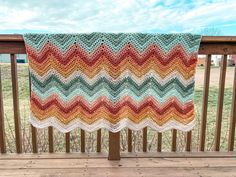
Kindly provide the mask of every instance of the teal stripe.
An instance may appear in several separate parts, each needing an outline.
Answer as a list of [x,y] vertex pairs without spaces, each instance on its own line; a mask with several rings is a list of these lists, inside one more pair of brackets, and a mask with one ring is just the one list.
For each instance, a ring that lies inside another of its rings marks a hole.
[[149,45],[153,44],[160,45],[160,46],[164,52],[169,52],[172,48],[178,44],[182,45],[188,53],[197,52],[200,44],[201,36],[187,33],[179,34],[155,34],[133,33],[120,33],[116,34],[112,33],[89,33],[85,34],[23,34],[25,43],[29,45],[39,52],[45,44],[49,41],[51,42],[59,48],[62,53],[66,52],[71,45],[76,44],[80,45],[87,53],[92,53],[96,48],[102,44],[106,44],[108,46],[116,53],[120,51],[123,47],[125,45],[129,43],[133,45],[139,52],[143,52]]
[[105,96],[110,99],[110,100],[115,102],[121,98],[126,95],[130,96],[134,101],[138,102],[142,101],[145,97],[150,95],[159,102],[162,103],[166,102],[170,97],[175,96],[180,102],[184,104],[189,101],[193,99],[193,93],[185,94],[187,95],[183,96],[175,89],[170,90],[168,93],[159,95],[160,94],[157,94],[155,90],[151,89],[147,90],[147,92],[145,92],[138,94],[130,90],[125,88],[119,93],[115,95],[112,95],[109,91],[105,89],[101,89],[96,92],[92,95],[88,94],[87,92],[82,89],[78,88],[74,90],[67,95],[57,89],[58,88],[52,87],[44,92],[40,92],[38,89],[33,86],[32,91],[42,99],[44,100],[54,93],[55,94],[59,96],[59,98],[65,102],[71,101],[72,98],[76,96],[81,96],[90,103],[94,102],[98,97]]

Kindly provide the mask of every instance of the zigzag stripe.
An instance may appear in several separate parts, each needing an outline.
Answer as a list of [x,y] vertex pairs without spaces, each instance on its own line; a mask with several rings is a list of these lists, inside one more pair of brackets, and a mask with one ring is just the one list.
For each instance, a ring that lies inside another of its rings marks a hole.
[[[30,66],[31,78],[31,118],[33,125],[39,127],[54,126],[65,132],[69,131],[78,126],[87,130],[94,130],[96,125],[100,128],[107,128],[114,133],[124,127],[129,127],[136,129],[145,125],[160,130],[172,128],[188,130],[193,127],[194,117],[194,106],[193,101],[194,79],[195,69],[197,61],[197,52],[201,38],[200,36],[188,34],[173,34],[169,35],[157,34],[130,34],[93,33],[89,34],[52,34],[35,35],[29,34],[24,36]],[[123,125],[129,122],[129,125]]]
[[[178,61],[177,57],[175,61],[170,62],[167,66],[162,66],[159,62],[155,63],[155,61],[150,58],[150,62],[145,63],[143,66],[139,66],[134,64],[128,63],[124,61],[121,66],[117,67],[114,67],[108,63],[102,62],[104,63],[99,64],[99,63],[92,67],[88,67],[85,63],[82,63],[75,59],[69,66],[63,67],[55,62],[53,59],[48,59],[48,60],[45,64],[41,65],[39,65],[35,63],[31,60],[30,64],[31,66],[31,70],[33,70],[41,76],[42,76],[50,70],[53,69],[60,73],[64,77],[69,77],[72,73],[76,71],[80,71],[84,73],[86,75],[91,78],[95,76],[100,72],[104,70],[109,73],[111,77],[116,78],[120,76],[124,71],[128,70],[132,71],[132,73],[138,77],[142,77],[141,76],[146,74],[147,73],[151,70],[153,70],[157,73],[163,78],[167,76],[169,74],[174,71],[178,71],[185,79],[192,77],[195,72],[195,64],[190,66],[191,67],[185,67],[181,65]],[[101,61],[107,60],[105,58],[101,58]]]
[[131,46],[126,46],[117,54],[112,53],[110,49],[105,46],[101,46],[94,51],[94,53],[89,54],[84,51],[78,46],[72,46],[66,53],[62,53],[57,47],[48,44],[42,52],[37,53],[32,49],[28,45],[28,56],[34,59],[38,64],[44,62],[48,56],[54,56],[58,62],[62,65],[67,65],[74,57],[78,58],[89,66],[93,66],[101,57],[105,57],[113,66],[118,66],[122,62],[124,58],[130,57],[132,62],[142,66],[145,61],[151,57],[155,58],[164,65],[168,64],[172,60],[175,58],[180,58],[181,63],[182,63],[186,66],[193,64],[196,59],[195,54],[197,53],[191,53],[189,54],[185,52],[184,48],[180,45],[178,45],[173,48],[167,53],[163,53],[162,49],[155,45],[150,46],[142,53],[137,52],[137,50]]
[[63,52],[68,50],[69,47],[76,44],[82,47],[87,53],[91,53],[93,51],[99,46],[105,44],[111,48],[112,48],[113,52],[117,52],[121,50],[125,45],[130,44],[134,45],[138,50],[140,52],[144,51],[146,48],[152,44],[159,44],[163,51],[166,52],[170,50],[174,46],[178,44],[182,45],[189,53],[199,50],[198,49],[201,38],[197,35],[187,34],[171,34],[167,35],[161,34],[144,34],[136,33],[130,34],[124,34],[122,33],[118,34],[106,33],[108,34],[100,33],[91,33],[89,34],[66,34],[68,35],[60,34],[52,34],[48,35],[42,34],[25,34],[24,37],[25,42],[34,48],[35,50],[40,51],[48,42],[52,42],[56,46]]
[[105,108],[113,114],[117,114],[120,109],[125,106],[129,107],[133,112],[138,113],[143,109],[146,107],[150,107],[151,108],[159,114],[162,114],[170,108],[172,107],[176,109],[179,113],[185,114],[192,110],[194,106],[193,107],[193,102],[189,102],[183,105],[177,100],[175,99],[171,100],[167,100],[169,101],[161,104],[149,97],[147,99],[143,100],[139,103],[137,103],[131,98],[127,96],[123,99],[118,102],[115,103],[115,104],[105,97],[101,97],[97,100],[91,105],[87,103],[88,102],[81,97],[77,97],[69,102],[64,102],[57,97],[57,98],[52,97],[46,98],[48,99],[44,101],[40,99],[37,95],[32,95],[31,100],[34,104],[38,106],[39,109],[44,110],[50,107],[51,106],[55,106],[59,108],[61,112],[68,113],[76,109],[78,110],[80,108],[90,114],[91,114],[99,109],[103,107]]
[[137,87],[129,83],[124,83],[115,88],[112,88],[108,85],[102,82],[100,84],[95,86],[96,87],[90,87],[87,85],[79,84],[77,83],[70,87],[66,91],[63,87],[48,86],[44,88],[37,86],[34,82],[32,86],[33,91],[39,92],[44,94],[48,92],[50,90],[54,91],[55,93],[60,92],[66,96],[70,95],[73,92],[77,91],[77,94],[83,91],[84,92],[88,94],[90,96],[92,96],[98,92],[100,92],[103,96],[103,94],[106,90],[110,95],[114,97],[124,90],[125,90],[127,94],[133,93],[134,91],[135,95],[139,95],[143,93],[147,94],[152,92],[153,93],[157,94],[162,97],[173,89],[175,93],[179,94],[183,97],[187,96],[193,92],[193,87],[189,86],[183,89],[180,85],[176,84],[168,84],[164,87],[163,87],[158,84],[157,85],[153,84],[143,84],[143,86],[139,87]]
[[42,76],[38,75],[34,70],[31,71],[31,75],[41,82],[46,82],[46,80],[50,80],[54,78],[56,78],[60,79],[62,83],[68,84],[73,80],[76,78],[82,79],[86,81],[89,85],[93,85],[97,80],[102,80],[100,79],[104,78],[115,84],[119,83],[119,82],[125,78],[129,78],[134,81],[137,85],[141,85],[144,81],[151,77],[155,79],[157,81],[162,85],[164,85],[168,82],[173,79],[178,79],[185,87],[190,84],[194,82],[194,78],[193,76],[188,79],[185,79],[178,71],[174,71],[170,73],[170,74],[163,78],[157,73],[153,70],[151,70],[144,75],[140,77],[138,77],[131,72],[133,71],[128,70],[124,71],[118,78],[112,78],[109,74],[109,73],[104,70],[101,70],[97,75],[92,78],[88,77],[83,73],[80,71],[76,71],[67,77],[65,77],[52,68],[51,70],[50,70]]
[[168,93],[161,95],[156,94],[153,90],[149,90],[148,94],[146,93],[140,93],[138,96],[137,94],[126,89],[121,91],[121,92],[116,95],[112,95],[106,90],[104,91],[100,90],[93,95],[88,95],[88,93],[81,90],[78,95],[77,91],[79,90],[75,90],[68,95],[67,96],[63,94],[63,93],[52,88],[44,93],[38,92],[33,87],[32,90],[32,94],[35,94],[43,100],[45,100],[49,97],[53,96],[55,97],[58,95],[62,101],[67,102],[68,102],[78,96],[80,97],[80,96],[85,98],[89,104],[91,104],[98,99],[102,95],[108,98],[114,102],[114,103],[122,99],[123,99],[123,97],[128,95],[130,97],[137,102],[139,102],[144,99],[151,95],[152,95],[153,98],[157,100],[161,103],[163,103],[170,99],[175,98],[177,99],[183,104],[192,100],[193,96],[193,93],[183,96],[176,91],[172,90]]
[[32,74],[31,78],[34,85],[36,87],[40,90],[40,89],[47,90],[52,87],[55,87],[59,89],[63,92],[72,91],[78,87],[84,88],[90,90],[88,91],[96,90],[96,87],[100,87],[99,88],[103,87],[113,91],[114,92],[118,92],[116,91],[120,88],[127,87],[132,87],[136,89],[137,90],[142,90],[142,87],[145,87],[146,85],[150,85],[153,87],[158,87],[159,91],[163,91],[165,90],[171,86],[173,86],[181,89],[182,92],[188,92],[189,89],[193,88],[194,84],[195,83],[191,83],[186,86],[182,84],[183,83],[178,80],[179,79],[173,78],[163,85],[163,84],[156,80],[152,77],[146,79],[142,84],[138,84],[129,77],[128,78],[124,78],[117,83],[114,83],[109,80],[105,78],[101,78],[91,85],[87,83],[87,81],[80,77],[75,78],[70,82],[67,84],[63,82],[58,78],[53,76],[43,82],[42,82],[36,78]]
[[137,123],[141,121],[145,118],[148,117],[152,119],[156,122],[160,124],[157,125],[163,124],[163,122],[166,122],[171,119],[178,120],[187,121],[191,122],[193,120],[194,116],[194,111],[191,111],[186,114],[182,114],[177,112],[173,107],[168,109],[165,113],[161,114],[156,114],[156,112],[152,109],[148,107],[145,107],[141,112],[137,113],[135,113],[126,106],[121,108],[117,114],[112,114],[105,108],[101,108],[99,109],[95,112],[91,114],[86,114],[86,112],[82,109],[78,109],[81,110],[75,109],[74,108],[73,112],[65,113],[61,112],[59,108],[55,106],[51,106],[48,108],[44,110],[38,109],[37,105],[33,104],[32,102],[31,107],[32,113],[41,120],[54,116],[58,118],[58,120],[62,121],[66,124],[70,123],[73,119],[78,118],[82,119],[81,120],[90,124],[94,123],[97,120],[101,118],[107,120],[113,124],[117,123],[124,118],[128,118],[132,121]]

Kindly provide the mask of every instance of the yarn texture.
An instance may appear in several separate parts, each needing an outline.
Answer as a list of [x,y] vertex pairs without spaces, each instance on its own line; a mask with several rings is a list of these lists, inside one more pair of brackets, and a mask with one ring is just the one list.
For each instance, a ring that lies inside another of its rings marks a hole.
[[87,33],[85,34],[24,34],[24,38],[30,70],[31,86],[30,109],[30,120],[33,126],[40,128],[51,126],[55,127],[62,132],[68,132],[76,128],[80,128],[90,132],[103,128],[107,129],[112,132],[117,132],[124,128],[128,128],[134,130],[139,130],[147,126],[160,132],[172,129],[187,131],[191,130],[195,126],[194,105],[193,97],[194,91],[194,79],[197,61],[197,55],[201,39],[201,35],[187,34],[155,34],[133,33]]

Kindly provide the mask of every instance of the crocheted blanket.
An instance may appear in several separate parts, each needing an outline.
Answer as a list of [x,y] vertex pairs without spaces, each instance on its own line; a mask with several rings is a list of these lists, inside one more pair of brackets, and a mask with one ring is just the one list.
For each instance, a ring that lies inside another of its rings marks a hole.
[[101,128],[105,128],[113,132],[117,132],[126,127],[136,131],[148,126],[160,132],[174,128],[184,131],[188,131],[192,129],[195,121],[194,114],[194,104],[193,100],[195,67],[197,62],[197,54],[201,38],[199,35],[185,34],[148,34],[136,33],[128,34],[120,33],[116,34],[108,33],[92,33],[88,34],[25,34],[24,39],[30,68],[31,86],[31,111],[30,120],[33,126],[40,128],[51,126],[58,128],[62,132],[68,132],[76,128],[80,128],[90,132]]

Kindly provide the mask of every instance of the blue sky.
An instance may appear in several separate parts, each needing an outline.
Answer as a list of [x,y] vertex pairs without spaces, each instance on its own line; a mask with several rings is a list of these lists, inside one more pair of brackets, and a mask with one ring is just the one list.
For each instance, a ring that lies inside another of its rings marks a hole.
[[0,0],[0,33],[4,34],[33,32],[38,33],[73,33],[96,32],[147,32],[170,33],[188,32],[205,34],[206,35],[236,35],[236,0],[164,0],[166,1],[155,0],[69,0]]

